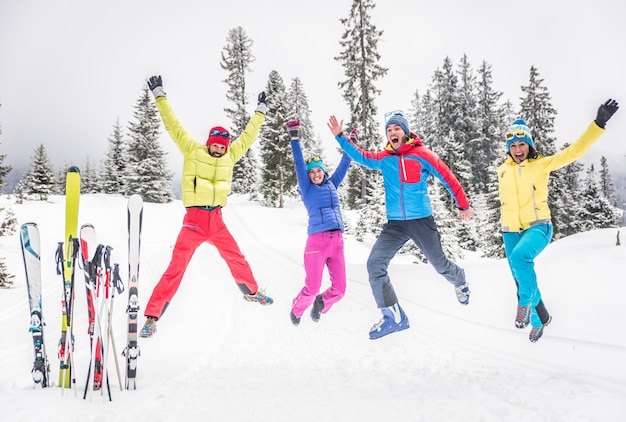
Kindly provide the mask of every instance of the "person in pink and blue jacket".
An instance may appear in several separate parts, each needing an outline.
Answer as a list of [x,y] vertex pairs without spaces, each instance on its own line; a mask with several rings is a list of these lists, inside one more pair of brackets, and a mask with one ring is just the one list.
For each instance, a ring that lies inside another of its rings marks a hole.
[[367,265],[369,280],[376,303],[383,315],[382,319],[372,327],[369,333],[370,339],[377,339],[386,335],[409,328],[409,320],[399,303],[387,271],[390,261],[408,240],[412,240],[420,249],[437,272],[454,286],[457,299],[463,306],[469,303],[470,292],[464,270],[446,257],[443,251],[438,230],[432,215],[432,208],[427,188],[427,180],[431,175],[438,179],[451,194],[459,210],[460,220],[470,220],[473,211],[460,183],[445,163],[422,143],[418,136],[410,131],[407,119],[401,111],[387,113],[385,126],[387,143],[382,151],[364,151],[349,140],[342,132],[343,121],[339,122],[335,116],[330,117],[328,126],[345,153],[357,163],[368,168],[381,171],[384,181],[387,222],[383,227],[368,257]]
[[[346,289],[346,273],[343,235],[344,227],[337,190],[344,178],[351,162],[350,156],[344,154],[337,168],[329,178],[322,159],[318,157],[304,159],[299,137],[300,120],[290,120],[285,124],[291,137],[291,145],[300,193],[308,214],[307,240],[304,253],[304,265],[306,273],[305,284],[293,301],[290,317],[292,323],[296,326],[300,325],[301,318],[308,307],[312,305],[310,316],[313,321],[318,322],[322,313],[325,313],[344,296]],[[327,266],[331,284],[324,292],[320,293],[323,273]]]

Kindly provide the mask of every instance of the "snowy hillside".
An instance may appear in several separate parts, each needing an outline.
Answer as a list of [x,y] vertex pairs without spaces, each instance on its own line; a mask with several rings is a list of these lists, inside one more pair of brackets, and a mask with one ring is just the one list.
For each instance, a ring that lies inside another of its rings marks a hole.
[[[466,270],[472,293],[469,306],[459,306],[452,287],[428,265],[414,263],[410,257],[396,257],[389,271],[412,328],[374,341],[367,339],[370,326],[380,318],[370,291],[365,265],[370,246],[346,237],[348,288],[346,296],[316,324],[305,315],[297,328],[288,321],[291,301],[303,284],[302,254],[306,237],[306,211],[295,201],[283,209],[268,209],[233,195],[223,213],[228,225],[250,263],[259,283],[276,301],[270,308],[243,301],[224,263],[213,248],[204,244],[195,254],[179,290],[161,321],[154,339],[140,339],[137,391],[120,390],[112,355],[109,360],[112,402],[94,394],[89,401],[81,399],[88,365],[86,301],[82,282],[76,287],[75,344],[77,392],[56,387],[34,391],[30,371],[33,360],[24,274],[17,235],[0,238],[0,251],[16,281],[14,289],[0,290],[0,421],[324,421],[626,421],[626,338],[624,304],[626,245],[615,247],[616,228],[574,235],[551,244],[537,261],[540,287],[553,321],[538,344],[528,342],[528,331],[514,328],[515,289],[505,261],[469,257],[460,263]],[[33,202],[17,205],[2,196],[0,206],[10,206],[20,223],[36,221],[41,231],[46,345],[54,383],[58,381],[59,362],[55,352],[60,335],[61,279],[55,272],[54,253],[64,234],[64,197],[53,196],[48,203]],[[167,264],[185,212],[180,201],[168,205],[145,204],[139,287],[142,309]],[[98,242],[113,246],[126,285],[126,198],[103,195],[85,195],[81,198],[79,224],[92,223],[98,232]],[[114,334],[119,354],[126,343],[126,291],[115,302]]]

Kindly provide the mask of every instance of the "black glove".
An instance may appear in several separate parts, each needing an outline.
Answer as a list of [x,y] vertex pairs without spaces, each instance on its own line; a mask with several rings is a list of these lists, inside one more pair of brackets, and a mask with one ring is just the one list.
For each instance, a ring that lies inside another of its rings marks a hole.
[[605,128],[607,122],[613,115],[618,110],[619,106],[616,100],[610,99],[604,103],[599,106],[595,122],[600,128]]
[[155,98],[155,99],[161,96],[165,96],[166,95],[163,89],[162,81],[162,77],[160,75],[158,76],[152,76],[148,79],[147,83],[149,88],[152,92]]
[[267,98],[266,93],[263,91],[259,93],[258,98],[258,103],[257,107],[255,111],[262,112],[260,113],[266,114],[267,108]]

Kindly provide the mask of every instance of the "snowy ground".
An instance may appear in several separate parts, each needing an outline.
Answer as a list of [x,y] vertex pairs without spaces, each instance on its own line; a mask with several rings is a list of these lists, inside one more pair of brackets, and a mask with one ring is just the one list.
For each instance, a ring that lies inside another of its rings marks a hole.
[[[31,378],[32,352],[27,299],[18,235],[0,238],[0,250],[16,280],[14,289],[0,290],[0,421],[170,421],[174,420],[255,421],[613,421],[626,421],[626,337],[623,301],[626,246],[615,247],[616,228],[574,235],[551,244],[537,261],[540,285],[553,321],[538,344],[528,342],[528,330],[514,329],[515,289],[505,261],[469,257],[459,263],[465,268],[473,295],[467,308],[458,304],[451,287],[427,265],[413,263],[411,257],[397,257],[389,268],[394,285],[411,323],[411,329],[371,342],[367,331],[379,318],[368,284],[365,263],[371,245],[346,237],[348,288],[345,298],[316,324],[305,315],[297,328],[289,322],[290,303],[303,284],[302,253],[306,236],[306,212],[298,202],[283,209],[268,209],[233,195],[223,215],[260,282],[276,302],[268,308],[244,301],[216,251],[206,244],[197,251],[178,292],[152,339],[141,339],[137,391],[120,390],[112,355],[109,359],[112,395],[111,403],[95,393],[86,401],[82,397],[88,363],[87,317],[82,282],[77,285],[75,321],[76,391],[54,387],[34,391]],[[55,353],[60,331],[61,278],[55,274],[54,250],[64,234],[64,197],[52,197],[48,203],[30,202],[17,206],[3,195],[0,206],[11,206],[20,224],[35,220],[41,229],[46,344],[55,384],[58,380],[59,363]],[[140,277],[140,296],[143,309],[151,291],[166,266],[185,211],[179,201],[168,205],[145,204]],[[81,199],[79,224],[92,223],[98,232],[99,242],[113,246],[126,284],[126,199],[114,196],[84,195]],[[115,302],[114,332],[118,355],[126,343],[126,291]]]

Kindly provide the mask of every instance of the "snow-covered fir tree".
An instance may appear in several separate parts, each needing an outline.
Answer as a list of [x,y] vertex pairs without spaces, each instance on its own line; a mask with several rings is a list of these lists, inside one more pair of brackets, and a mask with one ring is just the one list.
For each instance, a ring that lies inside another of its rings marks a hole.
[[[293,77],[287,93],[287,97],[290,112],[289,119],[300,119],[300,129],[299,134],[301,142],[303,154],[305,158],[318,156],[326,163],[320,140],[314,130],[311,118],[311,111],[309,105],[308,97],[305,92],[303,85],[299,77]],[[329,168],[325,169],[330,172]]]
[[462,152],[461,155],[467,164],[466,175],[457,175],[460,181],[463,176],[462,185],[466,193],[471,197],[475,192],[479,192],[473,182],[475,178],[473,174],[474,167],[471,161],[480,162],[482,157],[483,152],[479,143],[480,137],[479,126],[479,122],[476,118],[478,112],[477,91],[476,77],[466,54],[464,54],[459,65],[457,72],[459,83],[459,93],[458,97],[459,111],[459,119],[455,126],[455,140]]
[[99,183],[96,166],[93,160],[88,156],[87,156],[84,164],[81,168],[81,193],[99,193]]
[[424,131],[423,133],[424,121],[427,116],[422,107],[422,98],[419,93],[419,90],[415,90],[410,102],[411,106],[406,115],[408,121],[411,128],[413,132],[417,134],[420,139],[424,139]]
[[[348,17],[342,18],[341,22],[345,29],[340,40],[341,52],[335,59],[343,66],[345,78],[338,85],[348,106],[350,113],[349,119],[345,119],[348,133],[354,127],[358,128],[360,136],[359,146],[366,150],[380,149],[383,140],[380,129],[380,125],[376,118],[378,111],[375,101],[382,91],[374,84],[387,74],[388,70],[379,64],[381,56],[378,51],[378,47],[383,31],[379,31],[372,22],[372,12],[375,7],[375,0],[353,0]],[[346,181],[347,205],[351,208],[357,208],[366,201],[368,181],[371,177],[372,171],[358,166],[351,166]]]
[[[551,176],[554,180],[550,187],[550,194],[554,199],[554,207],[551,208],[552,220],[554,229],[553,240],[568,236],[578,232],[580,229],[578,222],[578,209],[581,204],[580,199],[581,189],[580,182],[584,165],[576,160],[570,164],[553,172]],[[562,149],[569,147],[570,143],[565,143]]]
[[[434,100],[430,89],[427,89],[424,95],[423,94],[419,100],[416,96],[416,101],[419,101],[419,105],[415,105],[416,114],[413,120],[409,120],[412,128],[414,127],[414,131],[426,146],[430,146],[430,139],[435,133],[436,121],[435,123],[436,115],[434,108]],[[417,112],[419,109],[419,115]]]
[[21,204],[22,204],[24,200],[26,197],[26,179],[25,174],[18,182],[15,186],[12,192],[16,199],[16,203]]
[[0,256],[0,288],[9,288],[13,287],[14,283],[14,275],[10,274],[6,265],[6,261],[4,256]]
[[[483,61],[478,71],[476,116],[478,136],[470,142],[470,155],[469,159],[472,167],[472,179],[471,183],[473,192],[480,193],[486,193],[490,192],[491,183],[497,167],[496,163],[502,160],[506,153],[502,127],[506,124],[502,107],[498,104],[503,93],[493,90],[493,79],[490,65]],[[491,171],[485,171],[485,166],[491,167]]]
[[[472,177],[471,172],[471,163],[467,160],[463,147],[456,137],[456,133],[451,129],[449,135],[445,137],[441,145],[443,155],[439,157],[444,161],[459,181],[465,192],[469,196],[467,187],[470,183]],[[477,247],[477,237],[475,223],[469,222],[464,224],[458,224],[456,233],[460,245],[469,250],[475,250]],[[442,203],[448,203],[450,211],[458,209],[454,200],[446,189],[437,189],[434,191],[441,195],[440,199]]]
[[615,194],[615,186],[612,181],[607,160],[606,157],[602,156],[600,163],[599,179],[600,189],[603,196],[608,200],[611,205],[617,206],[617,200]]
[[[249,105],[246,78],[247,74],[250,70],[250,65],[255,59],[252,53],[253,42],[248,36],[242,27],[236,27],[228,31],[227,42],[221,53],[222,60],[220,64],[221,68],[227,72],[227,76],[224,82],[228,85],[226,96],[231,105],[224,108],[225,113],[231,120],[230,134],[232,139],[236,139],[244,130],[250,118],[248,110]],[[254,148],[250,148],[233,168],[232,191],[236,193],[253,194],[257,186],[257,169],[258,165]],[[254,94],[255,101],[258,96]]]
[[56,193],[56,180],[53,167],[48,157],[44,145],[40,144],[36,149],[31,159],[29,168],[22,178],[24,192],[28,195],[43,201],[47,200],[49,196]]
[[285,85],[283,79],[276,70],[270,72],[265,92],[268,98],[266,120],[260,131],[261,178],[260,194],[266,206],[283,208],[284,204],[284,196],[293,189],[297,184],[293,159],[290,144],[290,137],[284,125],[289,119],[290,114]]
[[127,195],[140,194],[145,202],[164,203],[171,202],[173,198],[171,182],[172,174],[168,169],[165,151],[159,142],[160,132],[159,128],[160,122],[157,110],[148,87],[144,85],[140,96],[135,105],[133,114],[135,121],[129,123],[129,132],[131,140],[129,146],[129,160],[126,179]]
[[612,206],[602,193],[597,178],[593,164],[588,169],[583,185],[580,198],[581,204],[577,217],[577,221],[581,231],[588,231],[596,229],[614,227],[618,226],[621,216],[616,208]]
[[435,113],[434,120],[433,132],[428,134],[429,146],[435,153],[441,157],[445,155],[446,146],[445,142],[449,137],[451,131],[457,132],[461,119],[460,95],[458,77],[454,70],[452,61],[449,57],[445,57],[442,69],[437,69],[434,74],[431,84],[430,90],[433,94],[433,102],[431,110]]
[[377,238],[387,220],[386,213],[384,184],[382,174],[379,171],[373,172],[368,187],[368,193],[367,202],[363,203],[362,207],[359,211],[357,224],[354,230],[355,239],[362,242],[368,234],[372,234],[376,238]]
[[56,182],[57,186],[56,188],[57,192],[61,195],[65,195],[66,182],[66,178],[67,172],[70,166],[66,161],[63,166],[58,169],[56,175]]
[[14,213],[10,208],[0,208],[0,236],[8,236],[14,234],[17,230],[17,225],[18,223]]
[[555,139],[552,135],[554,132],[554,122],[557,112],[553,107],[551,103],[551,97],[547,88],[543,84],[544,80],[540,78],[538,70],[533,66],[531,66],[528,85],[520,87],[525,96],[520,98],[521,102],[519,115],[526,120],[528,126],[531,130],[535,150],[539,152],[543,155],[552,155],[556,153]]
[[128,145],[124,137],[123,130],[118,118],[113,127],[113,132],[108,139],[108,147],[106,156],[101,165],[100,174],[100,191],[109,194],[122,194],[126,192],[125,181],[129,157],[128,154]]
[[[4,181],[6,177],[10,172],[12,169],[12,167],[3,165],[3,163],[6,157],[6,154],[0,154],[0,191],[1,193],[3,186],[4,188],[5,183]],[[0,131],[0,136],[2,133],[0,129]]]

